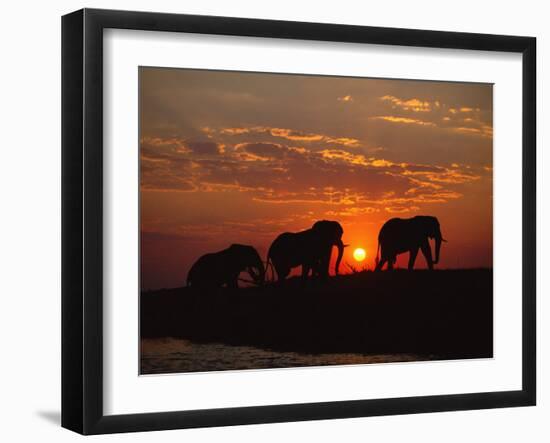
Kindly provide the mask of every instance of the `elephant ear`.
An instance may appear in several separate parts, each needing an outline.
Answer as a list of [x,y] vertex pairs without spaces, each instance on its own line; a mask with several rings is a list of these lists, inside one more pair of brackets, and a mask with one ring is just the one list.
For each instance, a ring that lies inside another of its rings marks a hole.
[[440,232],[440,225],[439,221],[436,217],[432,216],[431,219],[431,237],[433,238],[437,236],[438,232]]
[[343,228],[339,222],[334,222],[336,225],[336,229],[338,236],[338,238],[341,238],[343,234],[344,231]]

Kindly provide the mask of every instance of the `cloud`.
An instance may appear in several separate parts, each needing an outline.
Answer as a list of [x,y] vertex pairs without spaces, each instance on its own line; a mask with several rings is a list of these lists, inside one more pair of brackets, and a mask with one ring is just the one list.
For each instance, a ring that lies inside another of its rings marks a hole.
[[374,116],[369,118],[372,120],[381,120],[393,123],[413,124],[423,126],[436,126],[435,123],[423,120],[404,117],[392,116]]
[[359,140],[354,138],[344,137],[339,137],[335,138],[326,136],[324,136],[322,140],[327,143],[331,143],[338,144],[346,146],[354,147],[359,145]]
[[[480,120],[471,118],[461,119],[462,123],[467,124],[472,126],[439,126],[434,122],[407,117],[393,116],[375,116],[368,118],[371,120],[379,120],[397,124],[416,125],[424,127],[436,128],[445,131],[449,131],[458,134],[479,136],[485,138],[492,138],[493,134],[492,126],[485,124]],[[447,123],[452,120],[448,117],[443,117],[443,121]]]
[[[240,143],[224,145],[213,141],[205,142],[188,142],[170,138],[153,140],[144,138],[141,145],[142,174],[141,185],[143,190],[190,192],[236,192],[248,194],[252,200],[262,204],[291,205],[321,205],[329,207],[328,211],[333,211],[347,217],[381,211],[398,213],[408,211],[427,204],[439,204],[462,197],[462,193],[455,187],[481,179],[482,175],[465,165],[453,164],[449,166],[399,162],[342,148],[316,149],[309,147],[263,141],[244,141]],[[487,177],[487,171],[483,171],[483,177]]]
[[254,127],[242,127],[224,128],[220,130],[221,134],[231,135],[254,134],[268,134],[275,137],[284,138],[288,140],[301,141],[318,141],[323,139],[323,136],[319,134],[309,133],[283,128],[271,127],[256,126]]
[[184,154],[192,152],[201,155],[217,155],[223,152],[224,148],[223,144],[211,141],[189,140],[177,137],[169,137],[165,138],[159,137],[143,137],[140,141],[141,150],[142,155],[148,152],[154,152],[156,157],[162,156],[164,154]]
[[478,112],[478,113],[482,110],[479,108],[465,107],[464,105],[464,107],[456,108],[449,108],[449,113],[453,114],[462,113],[467,113]]
[[242,143],[235,145],[235,151],[241,151],[243,159],[251,161],[255,160],[266,161],[272,159],[280,159],[284,157],[288,150],[287,147],[279,144],[259,142],[260,143]]
[[460,114],[466,114],[467,117],[459,119],[462,125],[458,126],[447,126],[453,120],[448,114],[439,118],[446,124],[441,127],[434,122],[405,116],[401,116],[387,115],[370,117],[371,120],[381,120],[396,123],[429,127],[436,127],[445,130],[449,130],[457,134],[480,136],[486,138],[491,138],[493,134],[491,126],[486,124],[481,118],[481,109],[468,106],[454,107],[447,108],[437,100],[432,102],[415,98],[406,100],[390,95],[386,95],[379,98],[380,100],[391,104],[393,109],[397,108],[402,111],[421,112],[425,112],[438,111],[439,117],[445,108],[454,119]]
[[190,141],[185,143],[185,147],[193,152],[197,154],[210,155],[215,155],[220,154],[221,150],[220,145],[217,143],[209,141]]
[[399,213],[397,214],[405,213],[413,211],[417,211],[421,209],[417,206],[389,206],[391,207],[386,207],[383,209],[387,212],[392,213]]
[[[250,128],[241,127],[243,128],[236,127],[234,128],[224,128],[219,131],[221,134],[236,135],[249,134],[253,128],[248,129]],[[210,133],[215,133],[215,130],[209,128]]]
[[430,181],[428,182],[455,184],[461,184],[479,180],[482,176],[465,171],[457,171],[456,169],[442,168],[439,170],[434,172],[426,171],[420,171],[412,169],[407,169],[403,171],[403,175],[408,176],[413,176],[417,177],[420,176],[424,179]]
[[493,130],[491,126],[485,125],[480,126],[482,127],[467,127],[465,126],[448,128],[452,131],[456,133],[468,135],[472,135],[479,136],[487,138],[493,138]]
[[322,159],[329,161],[335,160],[338,161],[346,162],[353,165],[361,165],[368,166],[369,163],[365,156],[360,154],[354,154],[344,150],[336,149],[325,149],[318,152],[317,154],[321,156]]
[[372,214],[380,212],[380,208],[372,206],[355,206],[353,207],[347,207],[340,210],[330,210],[325,212],[324,215],[330,217],[354,217],[359,215]]
[[185,142],[183,139],[175,137],[169,137],[165,138],[159,137],[143,137],[140,141],[142,151],[145,150],[155,150],[156,153],[161,153],[164,151],[189,152],[189,149],[185,146]]
[[345,102],[349,102],[353,101],[353,99],[351,95],[344,95],[346,96],[338,97],[337,100],[340,101]]
[[476,134],[476,135],[481,133],[480,129],[471,127],[453,127],[455,128],[451,128],[454,132],[468,134]]
[[391,103],[394,108],[399,108],[406,111],[421,112],[430,112],[433,106],[439,107],[439,103],[437,100],[432,106],[432,103],[415,98],[404,100],[390,95],[386,95],[379,98],[382,101]]
[[272,136],[284,138],[288,140],[299,141],[318,141],[323,139],[323,135],[311,133],[306,133],[299,131],[289,129],[281,128],[267,128],[267,132],[268,130]]
[[268,135],[273,137],[282,138],[290,141],[311,142],[319,142],[337,144],[347,146],[357,146],[361,143],[358,139],[350,137],[336,137],[322,134],[306,132],[285,128],[258,126],[254,126],[250,127],[235,127],[223,128],[219,130],[219,134],[226,135],[235,136],[255,134],[256,135]]
[[422,204],[445,203],[450,200],[458,199],[462,197],[462,194],[454,191],[440,191],[428,190],[424,192],[413,196],[407,195],[395,194],[388,196],[382,196],[376,199],[364,198],[357,199],[359,204],[390,205],[397,206],[411,204]]

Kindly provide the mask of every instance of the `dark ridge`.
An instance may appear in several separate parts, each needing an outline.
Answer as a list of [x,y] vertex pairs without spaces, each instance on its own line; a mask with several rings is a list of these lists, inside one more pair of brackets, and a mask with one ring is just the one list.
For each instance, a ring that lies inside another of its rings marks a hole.
[[235,290],[222,289],[203,294],[186,287],[143,292],[141,296],[141,338],[170,337],[183,338],[200,343],[221,343],[229,345],[247,345],[275,351],[291,351],[309,353],[409,353],[435,355],[442,359],[473,358],[485,358],[493,356],[493,269],[462,270],[363,272],[320,280],[290,279],[280,286],[272,284]]

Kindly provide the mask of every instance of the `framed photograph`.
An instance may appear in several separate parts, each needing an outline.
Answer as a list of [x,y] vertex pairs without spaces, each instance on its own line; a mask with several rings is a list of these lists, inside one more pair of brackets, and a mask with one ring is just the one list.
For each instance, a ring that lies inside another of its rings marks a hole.
[[63,163],[62,426],[83,434],[93,434],[536,405],[535,288],[536,228],[535,83],[535,38],[250,19],[84,9],[62,17],[62,159]]

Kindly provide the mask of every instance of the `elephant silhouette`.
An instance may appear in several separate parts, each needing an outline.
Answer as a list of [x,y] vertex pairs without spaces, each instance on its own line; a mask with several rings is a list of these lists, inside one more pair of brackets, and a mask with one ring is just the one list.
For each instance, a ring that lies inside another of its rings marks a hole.
[[202,256],[193,264],[188,273],[187,278],[187,286],[198,288],[212,288],[221,287],[225,285],[229,288],[238,289],[238,277],[241,272],[247,271],[256,284],[263,284],[265,276],[265,271],[262,260],[254,247],[248,245],[236,244],[232,244],[230,247],[219,252],[209,253]]
[[[439,222],[437,218],[432,216],[417,216],[409,219],[393,218],[387,221],[382,227],[379,233],[378,240],[378,247],[375,270],[380,271],[386,262],[389,270],[393,269],[397,255],[409,251],[409,256],[408,269],[413,270],[419,248],[421,250],[426,260],[429,269],[433,271],[433,265],[439,263],[440,255],[441,243],[445,241],[442,236]],[[433,259],[429,239],[435,239],[435,260]]]
[[324,278],[328,277],[330,260],[333,246],[338,247],[338,254],[335,266],[335,271],[337,275],[345,246],[342,241],[343,229],[341,225],[335,221],[322,220],[317,222],[309,229],[295,233],[287,232],[280,234],[273,242],[268,250],[267,262],[272,264],[277,274],[277,279],[280,283],[288,276],[292,268],[302,265],[302,277],[306,278],[311,270],[313,274]]

